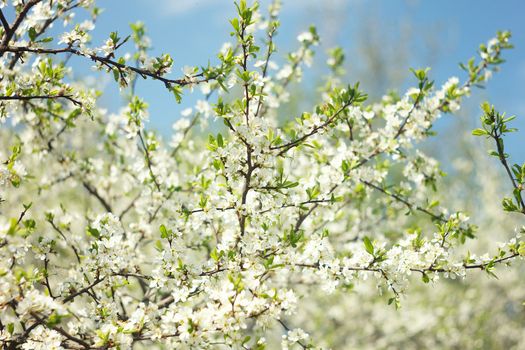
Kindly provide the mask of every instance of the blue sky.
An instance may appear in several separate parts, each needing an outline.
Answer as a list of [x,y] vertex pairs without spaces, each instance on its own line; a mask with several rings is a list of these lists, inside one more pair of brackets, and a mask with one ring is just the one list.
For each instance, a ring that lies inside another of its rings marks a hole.
[[[473,128],[479,114],[477,106],[481,99],[487,99],[500,109],[518,115],[516,125],[522,129],[521,137],[517,134],[509,138],[509,144],[518,159],[525,160],[525,93],[525,3],[519,0],[495,1],[484,0],[468,1],[446,0],[435,1],[411,0],[288,0],[284,0],[278,43],[282,49],[276,56],[282,55],[295,47],[297,35],[311,24],[315,24],[318,28],[323,41],[317,63],[324,64],[323,50],[336,45],[342,46],[350,55],[348,65],[358,67],[357,52],[359,44],[368,41],[366,29],[371,30],[388,46],[394,55],[402,50],[405,63],[398,68],[400,76],[406,76],[403,87],[410,81],[409,67],[432,66],[431,76],[439,85],[452,75],[464,78],[457,64],[473,56],[479,44],[493,37],[497,30],[512,30],[515,49],[505,53],[507,61],[489,83],[487,89],[474,91],[473,97],[469,103]],[[204,65],[209,61],[216,62],[215,56],[222,44],[230,39],[228,19],[234,16],[233,0],[99,0],[98,5],[105,9],[98,22],[94,43],[101,42],[109,32],[116,30],[123,35],[129,33],[129,23],[139,20],[145,22],[154,47],[154,53],[170,53],[175,61],[173,76],[180,76],[182,67],[186,65]],[[150,127],[161,130],[167,130],[187,105],[177,105],[170,94],[159,84],[149,81],[139,82],[137,91],[150,105]],[[116,110],[122,102],[114,85],[108,79],[107,92],[102,101],[111,110]],[[404,42],[403,31],[408,31],[409,42]],[[189,96],[188,103],[194,101],[199,96]],[[261,7],[265,10],[267,1],[262,1]]]

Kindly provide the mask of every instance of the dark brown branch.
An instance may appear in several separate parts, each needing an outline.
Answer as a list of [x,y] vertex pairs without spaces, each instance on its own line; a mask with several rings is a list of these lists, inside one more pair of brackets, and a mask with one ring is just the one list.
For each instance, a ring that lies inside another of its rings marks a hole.
[[48,268],[49,264],[49,260],[46,254],[44,261],[44,269],[45,267],[44,273],[44,277],[45,279],[44,284],[48,292],[50,297],[53,299],[57,298],[53,295],[51,287],[49,280],[49,273]]
[[[206,82],[214,79],[213,77],[203,78],[193,82],[185,78],[179,79],[169,79],[149,70],[120,63],[107,57],[84,53],[71,47],[67,47],[58,49],[32,48],[31,47],[9,46],[0,46],[0,52],[14,52],[12,53],[26,52],[40,54],[53,54],[70,53],[75,55],[89,58],[93,61],[98,63],[111,69],[116,68],[119,72],[120,75],[123,79],[125,71],[131,71],[139,75],[144,79],[148,77],[163,82],[168,88],[172,85],[177,85],[182,86]],[[193,76],[196,77],[203,77],[203,73]]]
[[[69,6],[58,10],[56,14],[52,17],[47,19],[40,29],[35,33],[35,38],[39,37],[63,14],[70,11],[75,8],[79,6],[80,6],[80,1],[76,3]],[[22,53],[20,52],[15,54],[12,58],[10,63],[9,66],[10,69],[13,69],[18,61],[22,55]]]
[[93,282],[89,285],[71,294],[65,298],[64,297],[63,303],[67,303],[75,299],[76,297],[88,292],[89,291],[94,287],[100,283],[104,280],[104,277],[100,277],[102,278],[98,278]]
[[92,195],[97,199],[107,212],[113,212],[112,208],[108,202],[98,193],[98,191],[87,182],[83,181],[82,183],[84,188]]
[[122,220],[125,215],[134,207],[136,202],[140,197],[142,194],[143,193],[139,192],[128,205],[124,208],[119,216],[119,219]]
[[17,16],[14,22],[9,30],[5,32],[0,45],[0,57],[3,57],[3,54],[7,51],[6,49],[9,43],[15,34],[18,28],[24,20],[27,14],[31,8],[42,0],[29,0],[24,6],[21,11]]
[[148,149],[147,145],[146,145],[141,131],[139,130],[138,134],[141,145],[143,150],[145,154],[146,163],[149,170],[150,176],[155,185],[157,191],[161,192],[160,184],[159,183],[156,176],[153,171],[152,166],[151,156]]
[[29,209],[31,205],[24,205],[24,209],[19,216],[19,217],[16,223],[17,226],[21,223],[24,217]]
[[[504,168],[509,178],[514,190],[521,192],[521,188],[519,188],[513,175],[509,165],[507,161],[507,156],[504,151],[503,140],[500,134],[496,132],[491,136],[494,138],[497,148],[498,158],[500,162]],[[521,213],[525,214],[525,203],[522,197],[520,196],[519,204],[521,207]]]
[[[277,319],[278,323],[288,332],[292,331],[291,330],[281,319]],[[297,341],[297,345],[298,344],[304,349],[308,349],[309,347],[300,341]]]
[[63,328],[56,326],[49,327],[47,324],[45,319],[40,317],[39,315],[34,312],[30,312],[31,316],[35,319],[37,323],[47,328],[50,328],[54,330],[62,335],[69,340],[76,343],[80,345],[86,349],[91,349],[91,348],[90,344],[89,344],[83,340],[77,337],[73,336],[63,329]]
[[62,98],[67,100],[78,106],[82,106],[81,102],[73,98],[72,95],[35,95],[31,96],[21,95],[13,95],[9,96],[0,96],[0,100],[12,100],[27,101],[37,99],[42,99],[46,100],[53,99],[58,99]]
[[278,154],[278,157],[286,153],[290,149],[298,146],[307,139],[312,136],[318,133],[322,129],[326,127],[336,120],[336,119],[346,108],[352,104],[351,102],[345,104],[330,117],[326,121],[320,125],[314,127],[310,132],[295,140],[282,145],[274,146],[270,147],[271,150],[281,150]]
[[[484,270],[490,265],[496,264],[505,263],[519,256],[521,256],[517,252],[485,263],[473,264],[468,264],[464,263],[462,267],[468,270],[475,270],[477,269]],[[448,272],[452,271],[446,268],[434,267],[434,262],[430,266],[421,269],[411,268],[410,271],[422,273],[433,272],[443,273],[444,272]],[[369,264],[371,265],[360,267],[344,267],[344,269],[351,271],[376,272],[381,272],[381,268],[377,267],[373,267],[374,264]],[[305,268],[318,269],[321,267],[321,263],[317,262],[312,264],[304,263],[296,263],[291,265]]]
[[9,24],[6,19],[4,15],[2,10],[0,8],[0,20],[4,29],[5,32],[9,32],[11,30]]
[[267,47],[268,47],[262,72],[262,77],[263,83],[260,89],[260,94],[257,106],[255,113],[255,118],[260,114],[261,108],[263,104],[263,97],[264,89],[266,85],[265,79],[267,75],[269,61],[272,54],[274,50],[273,38],[277,28],[276,26],[272,26],[272,22],[277,18],[273,16],[270,19],[270,28],[267,33],[268,39]]
[[49,220],[48,222],[50,223],[53,228],[64,240],[67,244],[69,244],[72,249],[74,253],[78,263],[81,263],[81,260],[80,255],[78,250],[73,244],[69,243],[65,235],[56,225],[53,220]]
[[402,197],[370,182],[362,179],[360,179],[360,182],[388,196],[405,205],[408,209],[412,210],[414,209],[421,212],[426,214],[435,220],[442,222],[447,222],[448,220],[442,215],[438,215],[424,208],[414,204]]
[[[424,96],[423,88],[424,84],[421,84],[420,90],[415,100],[415,101],[407,115],[403,120],[394,137],[394,139],[398,139],[405,130],[405,127],[414,111],[415,110],[417,109],[421,101]],[[426,79],[423,81],[426,82]]]

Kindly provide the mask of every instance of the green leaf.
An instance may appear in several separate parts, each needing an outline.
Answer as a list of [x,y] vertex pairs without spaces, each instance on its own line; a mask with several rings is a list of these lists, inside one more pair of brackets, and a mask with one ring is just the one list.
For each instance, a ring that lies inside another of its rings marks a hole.
[[239,31],[239,22],[237,18],[235,18],[230,21],[230,22],[236,33],[240,32]]
[[46,324],[49,327],[53,327],[57,325],[61,322],[62,316],[58,314],[55,312],[53,312],[48,318]]
[[523,257],[524,255],[525,257],[525,242],[521,242],[519,245],[518,249],[517,250],[518,254]]
[[392,305],[393,304],[397,310],[398,309],[400,308],[400,302],[398,297],[392,297],[388,299],[388,305]]
[[243,345],[244,345],[250,341],[251,339],[251,337],[249,336],[247,336],[243,339],[242,344]]
[[170,87],[170,89],[173,94],[175,98],[177,103],[180,103],[182,100],[182,87],[178,85],[173,85],[175,86]]
[[100,237],[100,233],[97,229],[90,227],[88,227],[87,230],[87,234],[93,237],[98,239]]
[[161,224],[159,228],[159,230],[161,234],[161,238],[168,238],[169,236],[168,230],[166,228],[164,224]]
[[218,262],[220,258],[220,256],[216,248],[214,248],[210,253],[210,257],[216,262]]
[[320,189],[318,185],[316,185],[310,188],[306,189],[306,192],[308,196],[309,201],[310,200],[312,200],[319,196],[320,192]]
[[429,283],[430,281],[430,279],[428,275],[424,272],[423,271],[422,277],[422,281],[425,283]]
[[300,184],[298,182],[286,181],[282,184],[282,188],[291,188],[296,187]]
[[219,170],[224,167],[224,165],[220,159],[214,159],[212,165],[213,163],[214,168],[217,170]]
[[120,73],[119,73],[118,69],[114,68],[112,71],[114,79],[117,82],[119,82],[120,77]]
[[28,33],[29,37],[31,41],[35,41],[38,35],[34,27],[30,27]]
[[374,247],[370,239],[366,236],[365,236],[363,240],[365,248],[365,249],[370,255],[374,255]]
[[503,209],[506,211],[510,212],[519,211],[518,207],[515,205],[511,198],[504,198],[502,202]]
[[481,136],[486,135],[489,133],[486,130],[479,128],[472,130],[472,135],[477,136]]

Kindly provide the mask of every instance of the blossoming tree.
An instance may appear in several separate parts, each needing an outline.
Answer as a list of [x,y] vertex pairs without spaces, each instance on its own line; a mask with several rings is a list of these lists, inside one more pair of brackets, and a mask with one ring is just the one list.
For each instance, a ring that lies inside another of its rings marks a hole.
[[[186,68],[180,78],[170,75],[174,60],[167,54],[151,58],[144,24],[132,24],[129,37],[112,32],[104,44],[91,43],[90,33],[100,12],[92,0],[2,0],[0,15],[0,119],[2,123],[0,157],[0,342],[5,349],[121,349],[154,346],[161,348],[233,348],[238,349],[291,348],[323,348],[327,340],[314,338],[293,319],[304,320],[303,300],[318,301],[311,295],[359,292],[361,286],[370,285],[386,296],[385,303],[400,307],[411,285],[440,285],[442,279],[468,278],[475,273],[492,274],[498,265],[508,265],[525,254],[520,228],[507,243],[491,242],[490,251],[465,252],[464,245],[476,238],[477,227],[470,223],[466,213],[439,204],[439,180],[442,174],[437,162],[420,149],[421,142],[434,134],[431,127],[443,113],[456,112],[473,87],[484,84],[502,61],[503,50],[510,48],[510,33],[502,32],[479,49],[479,57],[461,66],[466,73],[464,82],[452,77],[442,87],[435,87],[426,69],[413,70],[416,85],[400,97],[390,93],[377,103],[369,103],[357,84],[342,84],[343,50],[334,48],[327,63],[330,72],[320,89],[318,105],[296,117],[282,116],[279,107],[289,100],[291,84],[300,80],[304,66],[310,66],[319,37],[314,27],[298,36],[298,47],[279,68],[274,59],[280,1],[273,2],[267,12],[243,1],[236,3],[237,16],[231,20],[233,42],[222,47],[215,65]],[[200,87],[203,97],[174,124],[174,133],[168,142],[145,128],[148,104],[135,94],[135,83],[150,78],[167,87],[178,103],[193,87]],[[499,160],[514,191],[503,199],[503,210],[525,214],[523,192],[525,166],[511,164],[503,142],[511,119],[484,103],[482,123],[472,134],[492,139],[496,149],[490,153]],[[112,116],[97,106],[98,91],[72,78],[68,61],[73,55],[90,62],[99,70],[110,73],[129,98],[127,107]],[[203,140],[195,131],[205,127],[211,119],[224,125]],[[69,29],[58,38],[49,37],[49,28],[61,22]],[[92,19],[75,24],[75,11],[88,11]]]

